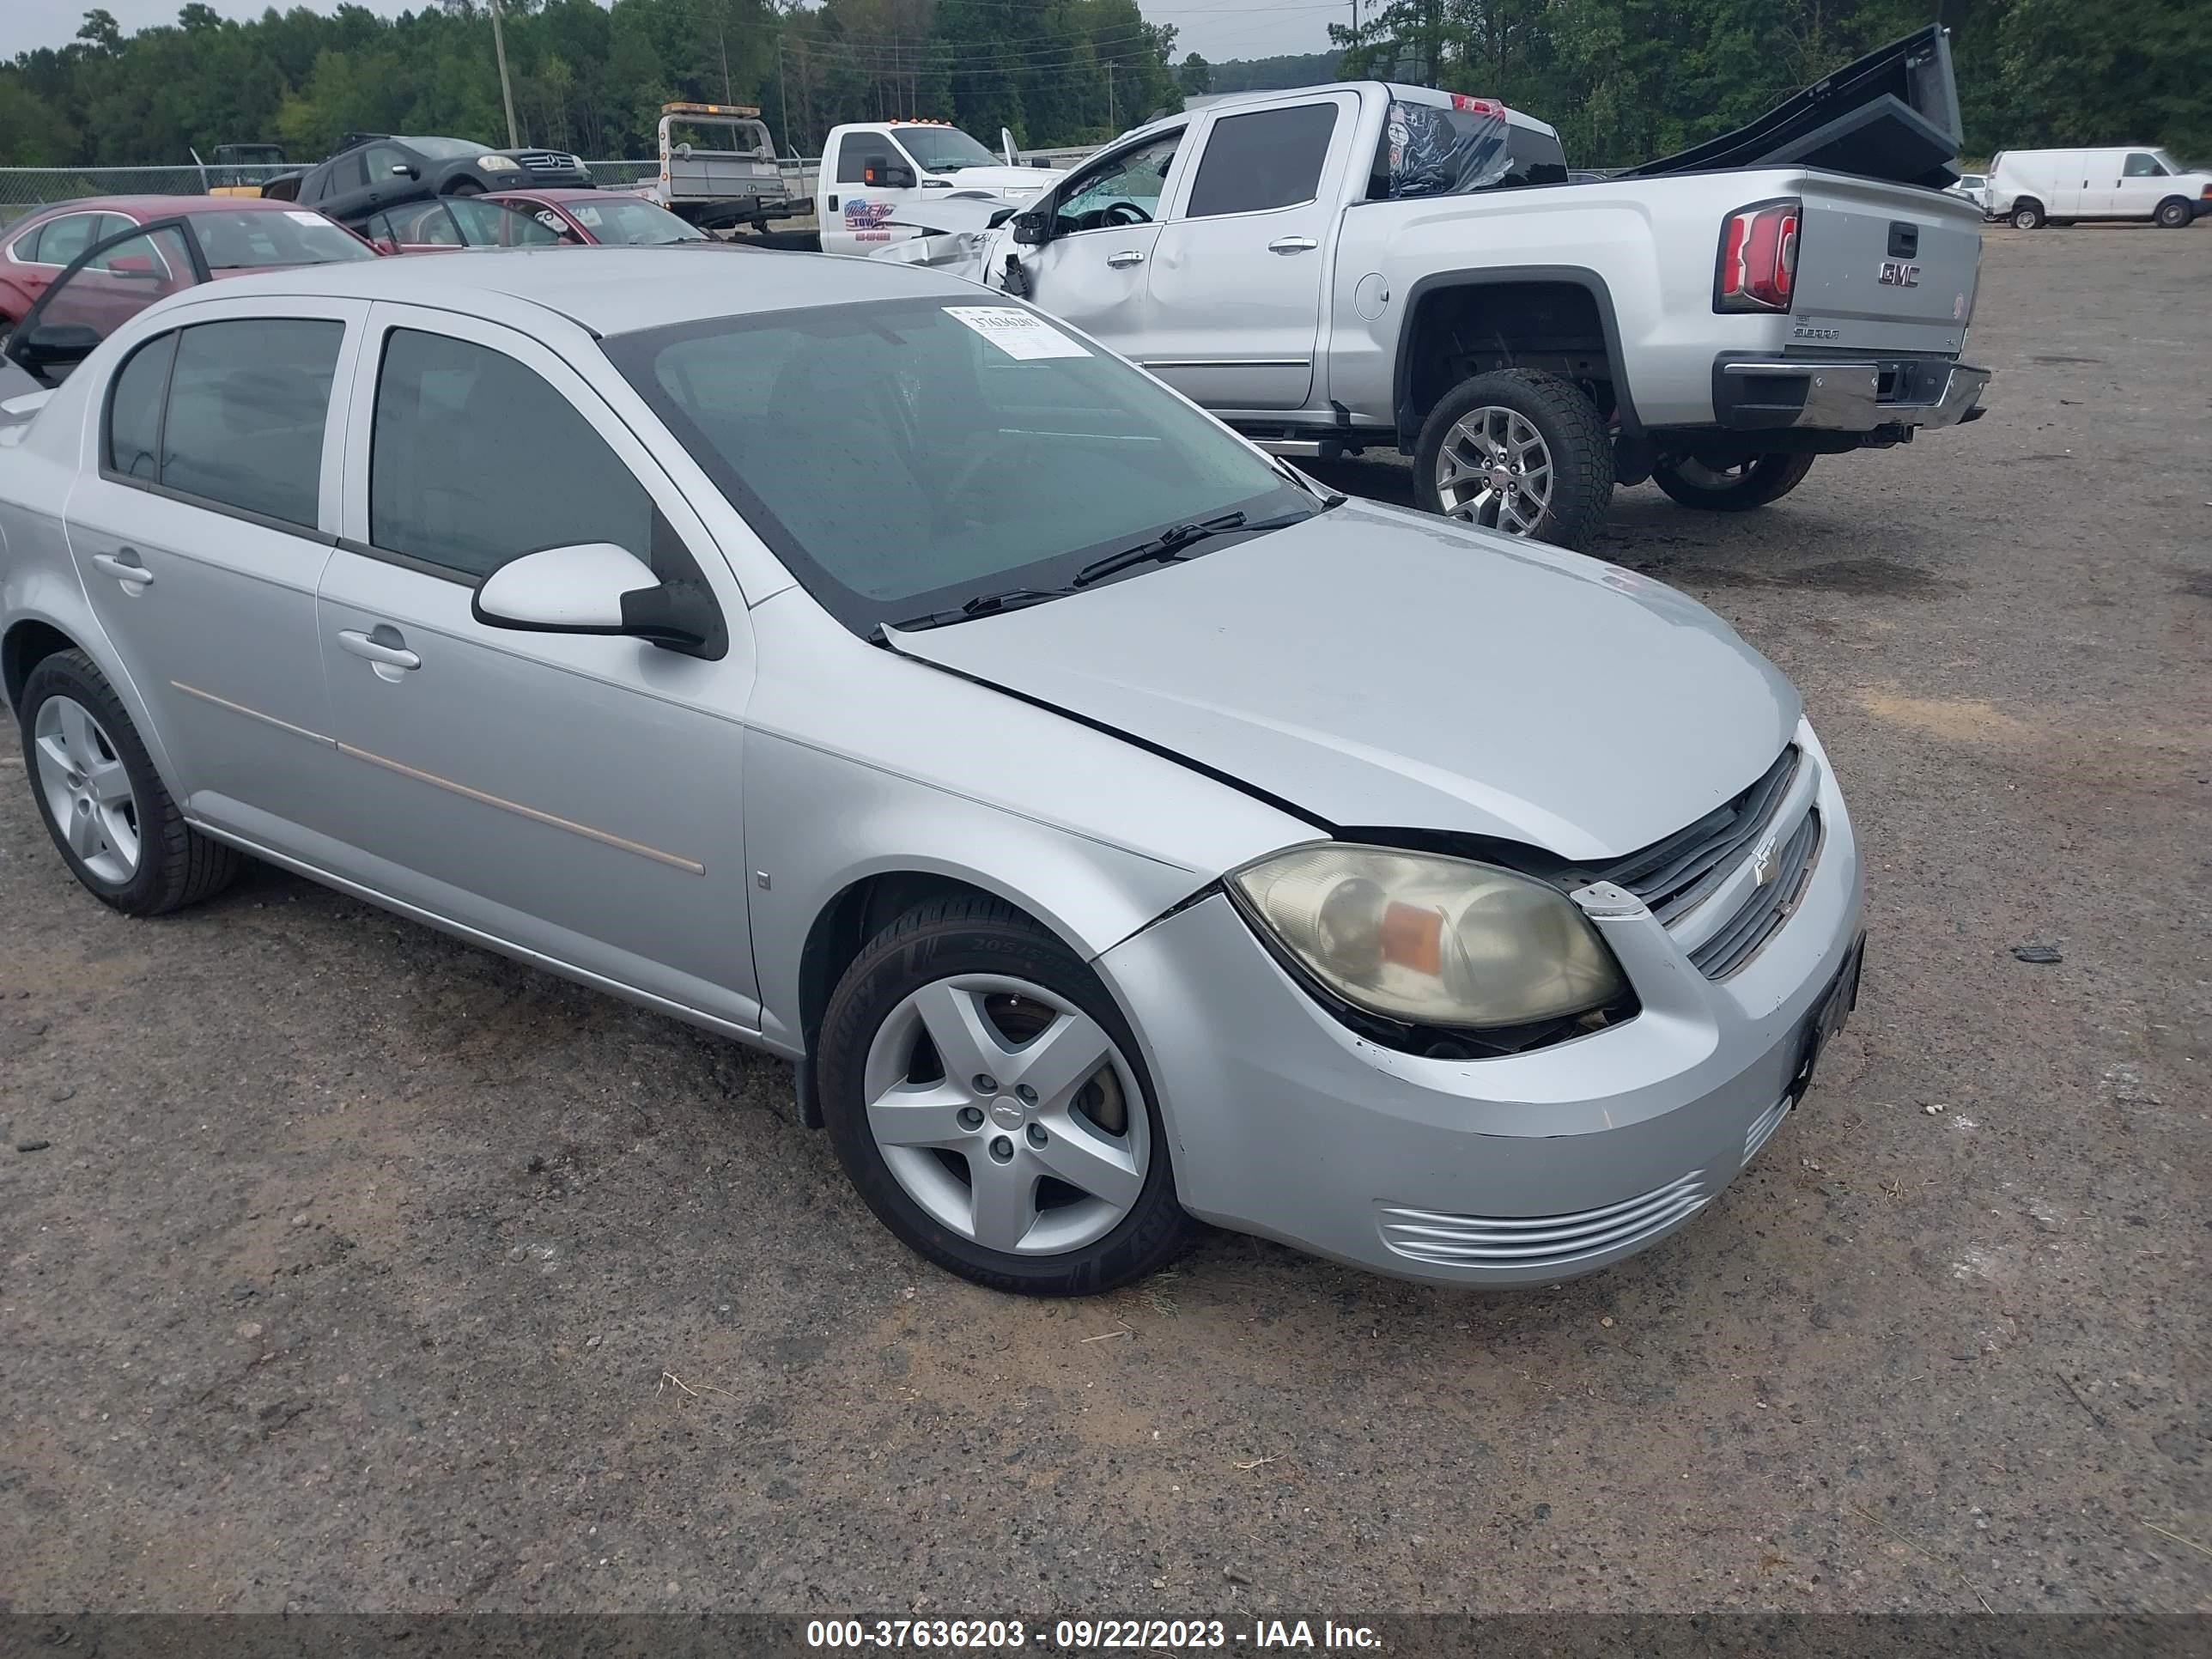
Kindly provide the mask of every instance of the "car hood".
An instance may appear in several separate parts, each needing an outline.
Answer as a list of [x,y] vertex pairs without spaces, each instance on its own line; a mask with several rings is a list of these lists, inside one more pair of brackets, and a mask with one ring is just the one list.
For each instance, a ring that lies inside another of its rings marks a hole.
[[950,179],[958,190],[983,190],[1006,197],[1018,191],[1032,195],[1057,182],[1063,175],[1060,172],[1043,168],[998,166],[977,166],[935,175]]
[[964,623],[885,636],[897,651],[1112,730],[1291,806],[1333,830],[1417,829],[1503,836],[1579,860],[1616,858],[1681,829],[1745,787],[1770,766],[1796,727],[1801,705],[1794,688],[1723,621],[1694,600],[1630,572],[1564,552],[1382,507],[1351,502],[1306,522],[1060,599]]

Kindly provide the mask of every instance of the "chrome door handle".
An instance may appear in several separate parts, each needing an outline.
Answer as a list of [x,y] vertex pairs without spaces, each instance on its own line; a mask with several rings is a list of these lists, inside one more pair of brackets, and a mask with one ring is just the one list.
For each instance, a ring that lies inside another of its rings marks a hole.
[[1319,245],[1316,239],[1305,236],[1291,235],[1279,238],[1268,245],[1269,250],[1281,255],[1315,250]]
[[154,581],[153,574],[140,563],[135,550],[125,546],[118,555],[97,554],[93,556],[92,562],[97,569],[125,584],[127,588],[142,589]]
[[343,649],[374,664],[404,670],[413,670],[420,667],[421,659],[417,653],[402,647],[385,644],[358,630],[341,630],[337,636]]
[[1109,255],[1105,263],[1110,267],[1123,267],[1137,265],[1145,262],[1146,256],[1142,252],[1135,250],[1123,250]]

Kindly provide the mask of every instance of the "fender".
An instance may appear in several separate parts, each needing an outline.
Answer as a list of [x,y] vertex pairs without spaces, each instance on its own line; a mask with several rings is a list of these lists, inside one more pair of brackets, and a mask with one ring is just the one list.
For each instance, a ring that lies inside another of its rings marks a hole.
[[1393,384],[1393,410],[1399,427],[1401,447],[1407,449],[1419,428],[1411,419],[1410,398],[1411,354],[1420,305],[1429,292],[1449,289],[1545,283],[1576,286],[1590,294],[1600,319],[1607,363],[1624,434],[1639,438],[1645,429],[1634,407],[1614,303],[1603,276],[1586,267],[1530,265],[1431,273],[1417,280],[1407,295],[1404,310],[1407,323],[1400,332]]

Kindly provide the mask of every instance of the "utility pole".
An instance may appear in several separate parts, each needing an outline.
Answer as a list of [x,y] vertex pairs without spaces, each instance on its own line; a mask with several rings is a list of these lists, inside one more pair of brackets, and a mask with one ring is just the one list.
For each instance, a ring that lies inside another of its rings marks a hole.
[[490,0],[490,9],[496,56],[510,148],[519,147],[520,140],[507,59],[504,51],[500,0]]
[[1109,59],[1105,65],[1109,101],[1109,129],[1116,128],[1118,125],[1115,116],[1115,62]]

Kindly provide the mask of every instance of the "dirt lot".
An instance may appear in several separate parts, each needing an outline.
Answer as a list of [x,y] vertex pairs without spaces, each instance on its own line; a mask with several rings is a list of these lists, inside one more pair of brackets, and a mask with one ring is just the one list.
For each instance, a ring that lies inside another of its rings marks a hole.
[[[1686,1233],[1630,1264],[1553,1293],[1480,1296],[1405,1286],[1224,1235],[1152,1285],[1080,1304],[1037,1305],[972,1291],[917,1263],[871,1220],[791,1109],[789,1069],[265,871],[210,906],[153,924],[119,919],[76,890],[45,841],[9,744],[0,795],[0,1609],[690,1609],[1227,1612],[1237,1609],[2212,1609],[2212,1368],[2205,1285],[2212,1056],[2212,227],[2194,232],[1992,233],[1972,355],[1999,370],[1989,419],[1899,452],[1823,462],[1788,502],[1741,520],[1692,516],[1648,489],[1623,493],[1600,554],[1677,583],[1717,607],[1799,682],[1849,791],[1870,860],[1872,941],[1863,1005],[1812,1094],[1749,1172]],[[1376,464],[1336,476],[1386,495],[1403,475]],[[2059,966],[2016,961],[2027,944],[2059,945]]]

